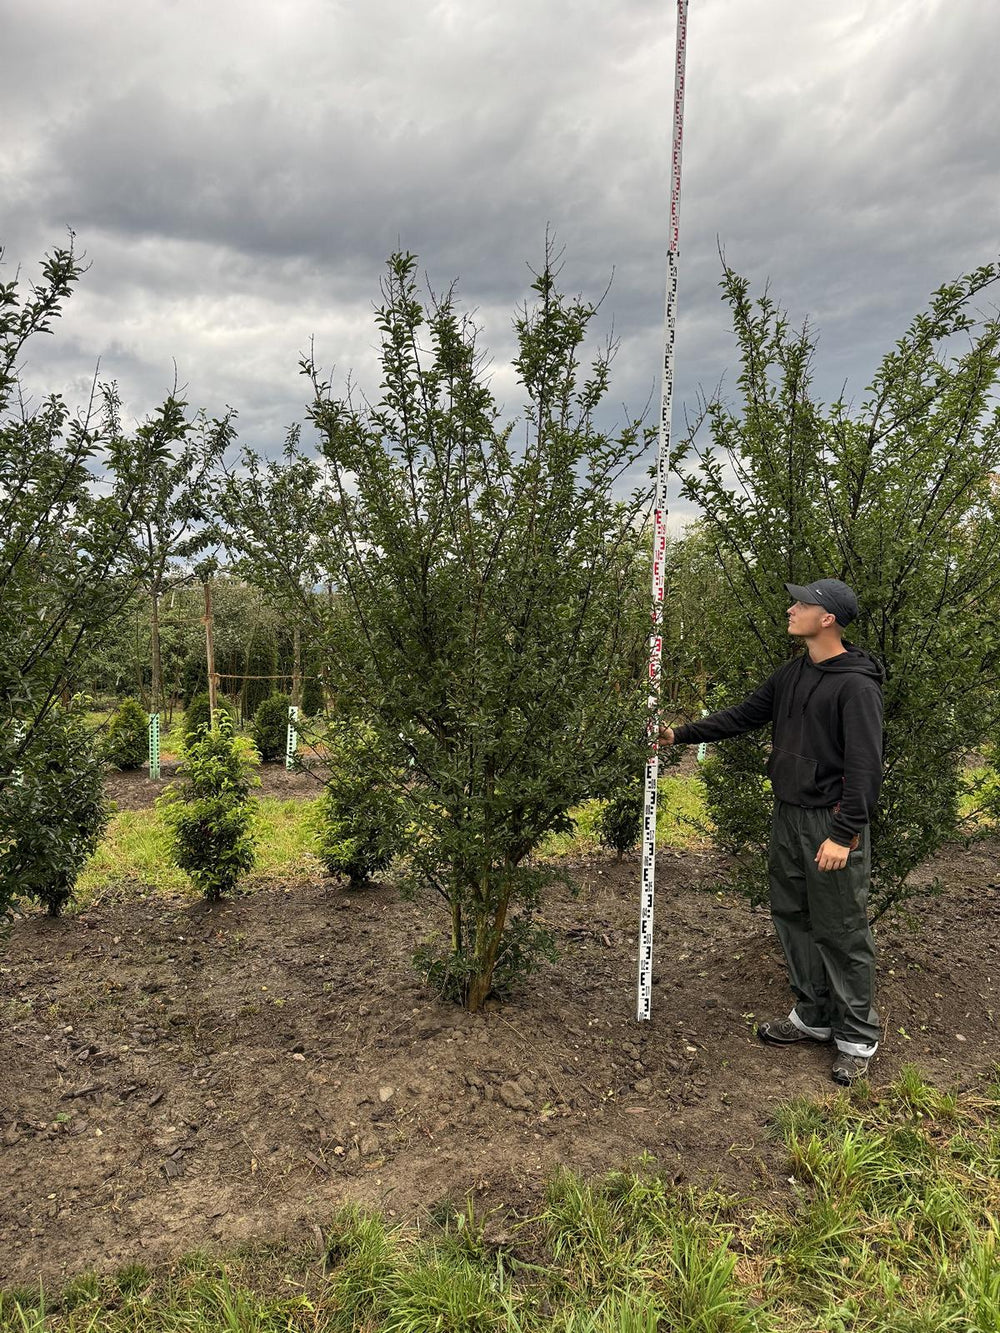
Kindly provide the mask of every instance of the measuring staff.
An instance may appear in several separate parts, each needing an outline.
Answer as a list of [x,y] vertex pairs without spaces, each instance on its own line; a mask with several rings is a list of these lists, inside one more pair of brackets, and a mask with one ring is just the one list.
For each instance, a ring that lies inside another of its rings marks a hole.
[[[650,714],[649,737],[652,743],[659,729],[659,690],[661,670],[666,539],[667,500],[676,330],[679,245],[679,222],[688,0],[677,0],[675,63],[669,218],[660,419],[657,450],[652,571],[652,629],[649,646],[649,698]],[[649,1020],[651,1013],[656,830],[659,760],[655,744],[651,744],[645,772],[643,816],[637,999],[637,1019]]]

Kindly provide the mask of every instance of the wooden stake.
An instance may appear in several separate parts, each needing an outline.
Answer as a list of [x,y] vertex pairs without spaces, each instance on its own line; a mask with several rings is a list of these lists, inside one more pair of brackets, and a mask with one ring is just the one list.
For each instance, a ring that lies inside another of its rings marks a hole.
[[203,583],[205,602],[204,626],[205,624],[208,684],[210,705],[211,727],[214,731],[216,725],[217,698],[218,678],[215,669],[213,619],[211,583],[209,579]]
[[302,671],[301,648],[301,632],[299,624],[295,623],[293,629],[293,670],[291,702],[297,708],[301,707],[302,699]]

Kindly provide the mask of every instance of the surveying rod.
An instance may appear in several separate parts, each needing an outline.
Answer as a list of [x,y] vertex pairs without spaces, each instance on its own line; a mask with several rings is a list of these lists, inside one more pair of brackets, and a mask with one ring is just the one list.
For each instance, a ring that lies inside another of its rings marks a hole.
[[651,1008],[657,795],[659,763],[659,693],[661,669],[667,502],[675,346],[681,168],[688,0],[677,0],[675,85],[673,111],[670,202],[660,417],[655,488],[652,572],[652,624],[649,660],[650,751],[645,772],[639,938],[637,1020],[649,1020]]

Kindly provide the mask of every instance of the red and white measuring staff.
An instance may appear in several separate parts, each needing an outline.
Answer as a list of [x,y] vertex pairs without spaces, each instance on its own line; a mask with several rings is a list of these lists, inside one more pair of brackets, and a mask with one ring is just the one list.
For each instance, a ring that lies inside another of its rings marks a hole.
[[666,536],[668,464],[670,447],[676,317],[681,169],[688,0],[677,0],[676,56],[671,167],[671,182],[660,421],[655,492],[652,579],[653,616],[649,668],[651,722],[650,727],[651,755],[646,765],[642,852],[637,1019],[649,1020],[651,1007],[657,791],[659,760],[656,746],[659,727],[659,693],[661,662]]

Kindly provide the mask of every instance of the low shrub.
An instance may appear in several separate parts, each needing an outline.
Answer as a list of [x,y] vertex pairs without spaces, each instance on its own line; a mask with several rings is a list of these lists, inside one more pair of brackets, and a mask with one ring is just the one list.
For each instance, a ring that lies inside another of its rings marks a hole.
[[641,838],[643,817],[644,789],[640,781],[632,781],[603,804],[598,821],[598,831],[602,845],[614,851],[619,862],[623,859],[624,854],[634,849]]
[[181,782],[170,784],[157,804],[162,807],[171,836],[171,855],[176,865],[213,901],[233,890],[240,876],[255,864],[254,835],[257,802],[250,796],[250,788],[258,782],[251,772],[258,757],[249,739],[234,736],[233,720],[223,712],[215,730],[204,730],[198,738],[190,742],[181,770]]
[[0,911],[7,912],[21,898],[37,900],[51,916],[58,916],[72,895],[78,875],[98,844],[112,812],[103,790],[104,759],[100,748],[79,714],[56,707],[34,730],[29,748],[22,757],[15,775],[0,786],[0,871]]
[[284,693],[275,693],[260,703],[254,716],[251,728],[251,735],[263,762],[272,762],[285,756],[287,742],[288,712],[292,700]]
[[147,763],[149,755],[148,728],[148,715],[140,703],[134,699],[128,697],[120,704],[109,725],[105,740],[104,758],[111,766],[124,771],[135,770]]
[[359,886],[390,865],[402,846],[405,823],[396,786],[387,781],[385,766],[376,753],[373,734],[364,728],[342,723],[330,728],[327,739],[330,773],[323,794],[316,805],[316,851],[330,875],[347,875],[351,886]]
[[301,709],[304,716],[312,717],[323,712],[325,705],[324,691],[320,680],[317,675],[308,675],[303,682]]
[[[202,728],[210,728],[211,722],[210,695],[206,692],[195,696],[186,708],[184,716],[184,745],[189,748],[198,738]],[[217,715],[227,717],[234,727],[237,719],[237,709],[226,697],[219,695],[217,699]]]

